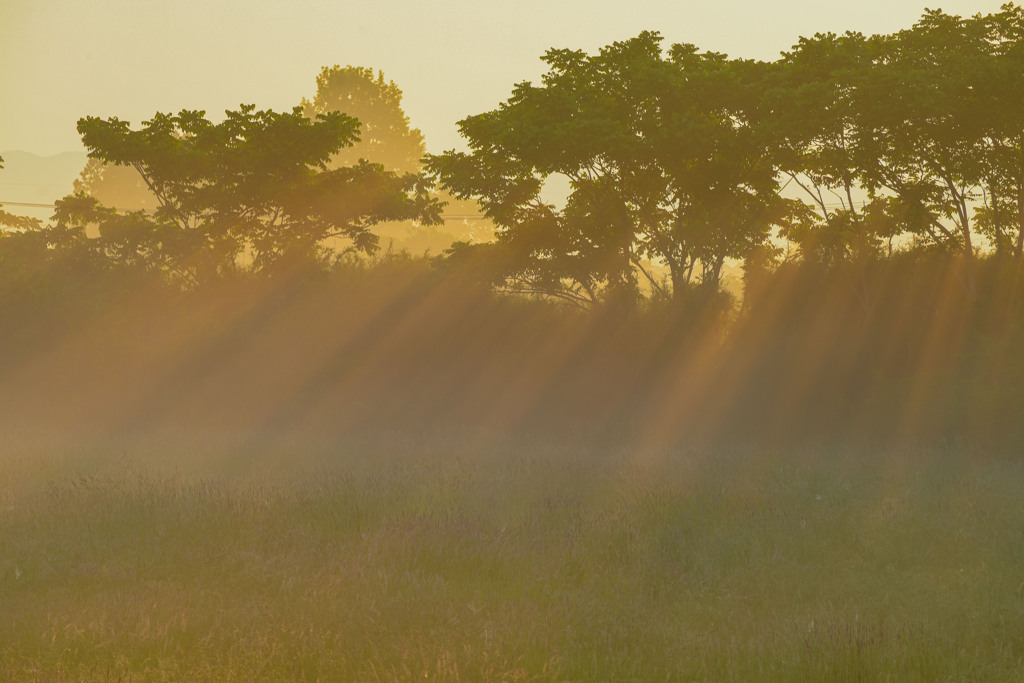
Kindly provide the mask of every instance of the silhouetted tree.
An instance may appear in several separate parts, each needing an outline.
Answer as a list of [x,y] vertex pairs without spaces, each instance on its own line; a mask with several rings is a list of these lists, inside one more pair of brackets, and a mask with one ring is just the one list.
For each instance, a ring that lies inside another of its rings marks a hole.
[[[400,174],[419,172],[425,149],[420,131],[410,128],[408,119],[401,107],[402,93],[393,82],[386,82],[381,71],[375,77],[371,69],[336,66],[322,69],[317,79],[317,92],[313,100],[302,99],[303,114],[314,120],[317,114],[340,112],[358,120],[359,132],[350,145],[334,154],[327,167],[334,168],[355,165],[361,158],[380,164],[387,170]],[[155,210],[159,204],[142,177],[131,167],[111,165],[90,157],[75,183],[73,191],[94,196],[103,205],[126,210]]]
[[821,34],[802,40],[776,64],[764,104],[782,143],[781,166],[791,182],[802,189],[815,211],[793,226],[786,236],[798,242],[804,257],[845,274],[867,308],[872,296],[863,273],[872,261],[892,252],[893,239],[906,234],[920,247],[956,256],[963,268],[963,284],[970,293],[975,291],[976,230],[987,236],[998,252],[1020,254],[1020,219],[1024,205],[1020,112],[1024,99],[1021,83],[1024,18],[1021,8],[1006,4],[999,14],[966,18],[929,10],[914,27],[892,35],[874,36]]
[[973,53],[968,55],[970,90],[975,93],[971,116],[980,122],[982,142],[982,168],[981,179],[983,205],[976,213],[975,225],[1000,254],[1011,254],[1018,263],[1024,261],[1024,124],[1020,118],[1024,107],[1024,48],[1024,8],[1007,3],[998,14],[975,16],[966,22],[965,29],[978,36],[972,41]]
[[[777,166],[786,183],[803,200],[803,206],[794,208],[794,218],[780,235],[798,247],[798,256],[826,277],[839,276],[849,285],[866,314],[873,308],[875,290],[866,274],[890,243],[892,222],[877,220],[882,203],[864,207],[864,193],[859,172],[860,137],[862,133],[854,75],[868,59],[868,40],[858,32],[838,36],[830,33],[802,39],[770,67],[758,109],[770,133]],[[764,259],[759,256],[751,268],[755,271],[763,271]]]
[[[691,45],[676,45],[664,56],[659,34],[648,32],[589,56],[580,51],[550,50],[542,59],[551,67],[540,85],[518,84],[511,98],[496,110],[465,119],[458,124],[472,151],[428,157],[428,168],[454,196],[477,199],[498,228],[498,242],[508,255],[498,261],[508,266],[505,285],[509,291],[541,292],[587,305],[602,299],[627,300],[636,296],[640,274],[657,290],[665,285],[644,266],[645,259],[659,261],[667,266],[673,294],[681,294],[695,281],[717,291],[725,259],[740,256],[767,239],[772,225],[789,219],[789,204],[777,197],[776,172],[764,140],[748,116],[761,66],[698,51]],[[571,189],[565,207],[559,211],[539,198],[544,179],[555,174],[567,179]]]
[[889,193],[903,213],[914,218],[905,226],[917,237],[961,257],[965,265],[965,287],[973,292],[975,247],[971,227],[971,206],[982,171],[983,155],[983,129],[977,117],[979,101],[973,92],[974,70],[978,38],[963,19],[929,10],[917,25],[896,35],[875,37],[870,44],[869,56],[855,73],[858,92],[857,105],[863,131],[860,138],[859,175],[870,194]]
[[330,237],[347,238],[351,250],[372,254],[378,242],[370,228],[384,220],[414,219],[437,222],[439,209],[422,180],[411,173],[401,176],[363,160],[353,166],[327,170],[330,157],[356,140],[357,120],[336,112],[319,115],[312,121],[298,107],[290,113],[277,113],[243,105],[239,110],[226,112],[226,120],[215,125],[200,111],[183,111],[176,115],[158,114],[136,131],[119,119],[82,118],[78,126],[91,157],[113,165],[134,167],[160,204],[153,214],[137,211],[122,216],[82,197],[68,203],[59,222],[69,225],[99,225],[101,248],[112,258],[154,263],[189,286],[234,271],[250,259],[253,269],[266,272],[289,262],[313,263],[328,256],[322,243]]
[[[41,227],[41,222],[36,219],[17,215],[9,213],[0,209],[0,238],[10,235],[38,229]],[[3,164],[4,160],[0,156],[0,170],[4,169]]]
[[861,131],[852,73],[867,60],[868,42],[861,34],[851,33],[842,36],[819,34],[812,39],[802,38],[796,46],[773,66],[762,104],[765,115],[771,117],[771,127],[776,137],[779,170],[809,203],[810,210],[786,234],[799,244],[806,257],[830,268],[861,256],[860,252],[874,245],[874,241],[863,234],[864,225],[854,195],[860,193],[857,153]]

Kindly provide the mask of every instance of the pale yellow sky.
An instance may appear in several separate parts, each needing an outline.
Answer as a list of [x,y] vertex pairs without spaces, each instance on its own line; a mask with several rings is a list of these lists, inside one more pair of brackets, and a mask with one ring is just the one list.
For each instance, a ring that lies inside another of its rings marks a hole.
[[[405,92],[405,112],[424,133],[431,152],[460,146],[455,121],[495,107],[519,80],[536,80],[544,69],[538,58],[550,46],[591,50],[649,29],[660,31],[668,43],[683,42],[741,57],[772,59],[802,36],[824,31],[884,33],[913,25],[926,5],[907,0],[861,0],[844,4],[817,0],[721,0],[713,3],[682,0],[520,0],[514,3],[465,0],[434,2],[374,0],[0,0],[0,150],[20,149],[43,155],[81,149],[74,123],[85,115],[116,116],[136,124],[158,111],[203,108],[215,119],[244,101],[264,108],[287,109],[313,93],[319,67],[336,64],[378,67]],[[953,14],[996,12],[1003,0],[922,1]]]

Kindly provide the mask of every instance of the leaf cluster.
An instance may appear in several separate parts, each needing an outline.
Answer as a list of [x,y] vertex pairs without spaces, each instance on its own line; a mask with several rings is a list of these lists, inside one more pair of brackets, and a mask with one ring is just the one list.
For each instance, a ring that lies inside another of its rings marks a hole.
[[202,111],[184,110],[175,115],[159,113],[136,130],[123,120],[86,117],[77,125],[91,157],[108,165],[134,168],[157,201],[157,210],[119,213],[80,193],[60,203],[54,217],[58,227],[98,230],[95,249],[118,263],[164,271],[190,286],[246,268],[269,272],[295,262],[313,262],[326,257],[325,241],[332,238],[347,240],[349,251],[374,253],[378,241],[371,228],[382,221],[407,219],[439,223],[439,204],[429,196],[427,183],[413,174],[401,175],[365,160],[348,167],[330,168],[333,155],[359,141],[359,121],[341,112],[326,112],[310,120],[299,107],[285,114],[244,104],[238,110],[226,112],[223,122],[213,124]]

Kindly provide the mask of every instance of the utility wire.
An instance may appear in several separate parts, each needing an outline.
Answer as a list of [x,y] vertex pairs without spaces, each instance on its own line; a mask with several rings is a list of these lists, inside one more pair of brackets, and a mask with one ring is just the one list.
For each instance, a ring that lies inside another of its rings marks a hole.
[[56,207],[54,204],[31,203],[23,202],[16,202],[0,201],[0,206],[13,206],[18,207],[41,208],[48,208],[52,209]]
[[[0,201],[0,206],[5,206],[29,208],[47,208],[52,209],[57,208],[55,204],[36,203],[9,201]],[[450,215],[442,215],[441,218],[447,220],[491,220],[484,216],[473,214],[452,214]],[[125,209],[116,209],[120,211]],[[150,210],[146,213],[152,213]]]
[[[4,201],[0,200],[0,206],[9,206],[35,208],[56,208],[55,204],[36,203],[9,201]],[[488,217],[477,214],[447,214],[440,216],[444,219],[459,220],[490,220]],[[846,204],[841,202],[835,203],[825,203],[826,208],[846,208]],[[128,211],[127,209],[123,209],[112,207],[119,211]],[[144,210],[148,213],[152,213],[152,210]]]

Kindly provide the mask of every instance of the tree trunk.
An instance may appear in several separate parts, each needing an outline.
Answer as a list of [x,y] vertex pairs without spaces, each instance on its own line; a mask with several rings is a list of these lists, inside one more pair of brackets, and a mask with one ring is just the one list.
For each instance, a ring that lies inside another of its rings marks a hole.
[[1018,184],[1017,209],[1017,235],[1015,247],[1014,256],[1018,263],[1024,262],[1024,179]]
[[966,278],[965,287],[970,298],[975,297],[977,292],[975,274],[975,256],[973,250],[973,245],[969,225],[965,222],[962,230],[964,237],[964,252],[965,274]]

